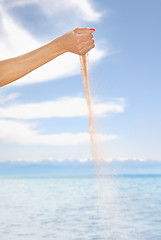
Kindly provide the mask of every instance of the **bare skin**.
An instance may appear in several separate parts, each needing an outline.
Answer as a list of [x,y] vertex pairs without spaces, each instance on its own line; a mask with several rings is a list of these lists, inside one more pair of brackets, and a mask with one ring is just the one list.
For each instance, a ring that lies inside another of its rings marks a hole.
[[95,29],[85,28],[77,28],[59,37],[47,44],[35,50],[19,56],[1,61],[0,62],[0,87],[1,87],[14,81],[22,77],[43,65],[57,57],[62,54],[66,52],[71,52],[80,55],[84,55],[93,48],[95,47],[92,33],[96,30]]

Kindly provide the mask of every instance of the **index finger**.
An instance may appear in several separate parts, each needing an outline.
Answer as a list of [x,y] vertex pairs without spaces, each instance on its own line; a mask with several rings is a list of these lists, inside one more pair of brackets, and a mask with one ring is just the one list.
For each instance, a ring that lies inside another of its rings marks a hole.
[[95,31],[97,29],[93,28],[91,28],[85,27],[87,28],[83,28],[77,27],[79,28],[74,29],[74,32],[79,34],[84,33],[91,33]]

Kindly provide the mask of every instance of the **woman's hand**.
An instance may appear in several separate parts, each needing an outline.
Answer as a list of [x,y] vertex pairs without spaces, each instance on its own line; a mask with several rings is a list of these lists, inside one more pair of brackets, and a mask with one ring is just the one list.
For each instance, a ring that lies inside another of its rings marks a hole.
[[54,59],[62,54],[66,52],[71,52],[80,55],[84,55],[93,48],[94,48],[94,41],[92,33],[96,30],[95,29],[85,28],[77,28],[67,33],[62,36],[61,36],[49,43],[39,48],[25,54],[13,58],[0,61],[0,87],[12,82],[24,76],[30,72],[31,72],[41,66]]
[[92,33],[96,30],[93,28],[77,28],[61,36],[57,39],[61,45],[62,49],[66,52],[71,52],[80,55],[84,55],[88,52],[93,48],[95,47],[93,36],[93,34]]

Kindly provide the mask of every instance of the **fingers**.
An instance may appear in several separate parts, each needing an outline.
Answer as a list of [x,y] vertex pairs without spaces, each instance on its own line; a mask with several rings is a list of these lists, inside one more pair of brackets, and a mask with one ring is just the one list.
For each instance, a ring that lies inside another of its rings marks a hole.
[[62,45],[65,52],[71,52],[79,55],[83,55],[89,51],[96,46],[94,44],[93,34],[92,33],[96,30],[92,28],[77,28],[63,35],[60,39],[62,39]]
[[89,47],[94,44],[94,39],[90,39],[89,41],[83,42],[78,46],[82,49],[88,47]]
[[83,55],[90,51],[91,49],[95,47],[94,40],[95,39],[92,39],[89,41],[81,44],[80,54],[78,55]]
[[93,48],[96,46],[94,45],[90,45],[92,46],[87,46],[89,47],[85,48],[82,50],[80,55],[84,55],[88,52]]
[[93,34],[91,33],[86,34],[88,33],[84,34],[80,34],[78,37],[79,41],[82,42],[88,41],[92,39],[93,38]]
[[95,28],[89,28],[85,27],[87,28],[78,28],[74,29],[74,32],[79,34],[86,33],[91,33],[95,31]]
[[[85,54],[93,48],[95,47],[95,41],[94,41],[92,32],[90,32],[88,28],[77,28],[80,33],[83,29],[84,32],[77,35],[78,47],[79,51],[79,55],[83,55]],[[84,29],[85,30],[87,30],[86,34],[85,32]]]

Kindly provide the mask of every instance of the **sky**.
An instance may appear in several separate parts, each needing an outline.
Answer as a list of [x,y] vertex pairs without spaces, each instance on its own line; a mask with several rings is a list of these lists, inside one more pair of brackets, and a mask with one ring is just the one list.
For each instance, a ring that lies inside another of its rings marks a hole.
[[[140,0],[132,1],[125,0],[121,1],[71,0],[0,0],[0,60],[14,57],[35,49],[51,41],[57,37],[77,27],[96,27],[94,35],[96,47],[89,52],[89,77],[96,128],[100,142],[100,148],[105,160],[109,161],[116,159],[121,161],[130,159],[147,160],[161,160],[161,112],[160,103],[161,99],[160,90],[161,68],[160,64],[161,54],[161,36],[160,27],[161,17],[160,13],[161,1]],[[80,68],[79,56],[71,53],[65,53],[52,61],[15,82],[0,88],[0,161],[25,161],[36,162],[44,160],[74,160],[85,161],[91,158],[88,123],[88,111],[85,98]]]

